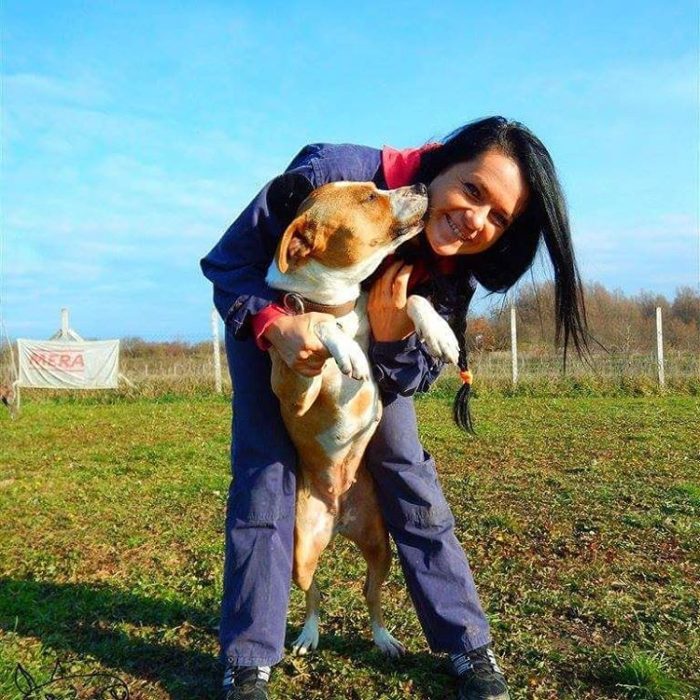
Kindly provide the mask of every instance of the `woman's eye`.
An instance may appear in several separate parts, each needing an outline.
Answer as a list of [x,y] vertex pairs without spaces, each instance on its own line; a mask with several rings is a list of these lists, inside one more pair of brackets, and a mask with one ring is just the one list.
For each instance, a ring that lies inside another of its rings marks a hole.
[[504,229],[508,226],[508,222],[504,216],[500,215],[494,215],[493,219],[496,225],[501,228]]
[[479,191],[477,187],[473,184],[468,182],[462,181],[463,188],[467,194],[475,198],[479,198]]

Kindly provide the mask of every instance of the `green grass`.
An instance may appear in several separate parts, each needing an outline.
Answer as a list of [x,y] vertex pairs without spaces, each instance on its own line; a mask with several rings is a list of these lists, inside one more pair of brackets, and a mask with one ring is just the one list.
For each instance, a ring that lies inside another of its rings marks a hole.
[[617,686],[625,690],[630,700],[674,700],[688,697],[690,693],[688,686],[669,675],[663,654],[628,653],[628,658],[619,659],[611,675],[611,679],[617,681]]
[[[496,647],[516,699],[663,699],[700,697],[696,658],[700,658],[700,454],[697,441],[698,401],[693,397],[539,398],[482,393],[472,403],[479,437],[468,438],[451,425],[449,385],[416,401],[425,447],[433,454],[496,639]],[[172,395],[147,399],[103,394],[85,398],[29,399],[17,421],[0,414],[0,699],[21,700],[12,678],[18,662],[39,682],[48,679],[56,659],[73,673],[112,672],[127,682],[132,699],[213,698],[219,685],[216,632],[222,568],[223,513],[228,486],[228,401],[204,394]],[[277,670],[272,685],[276,698],[314,700],[438,700],[451,697],[453,683],[441,659],[430,654],[409,601],[399,567],[394,565],[385,593],[385,613],[392,632],[408,646],[408,657],[389,663],[372,649],[361,592],[363,566],[353,547],[339,538],[327,553],[318,572],[323,598],[320,651],[305,659],[286,658]],[[292,640],[302,624],[303,598],[296,589],[292,595],[287,636]]]

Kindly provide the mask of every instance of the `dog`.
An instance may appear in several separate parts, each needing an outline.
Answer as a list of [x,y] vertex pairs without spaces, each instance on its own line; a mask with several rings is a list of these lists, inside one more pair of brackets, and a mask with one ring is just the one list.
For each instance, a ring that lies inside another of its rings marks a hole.
[[[282,291],[287,304],[298,311],[325,311],[335,314],[335,321],[318,322],[313,330],[331,355],[318,376],[304,377],[287,366],[273,346],[269,350],[272,362],[271,385],[280,402],[282,416],[298,455],[293,579],[306,596],[305,625],[291,649],[299,655],[317,647],[319,639],[319,590],[313,578],[320,556],[335,534],[341,534],[357,544],[368,565],[364,593],[369,612],[373,641],[382,652],[395,658],[405,652],[403,645],[388,632],[383,621],[380,589],[387,576],[391,557],[388,533],[380,512],[373,480],[362,464],[364,451],[381,418],[382,404],[366,358],[370,333],[365,297],[359,283],[372,274],[385,257],[422,230],[428,202],[426,186],[418,185],[387,191],[378,190],[373,183],[330,183],[311,192],[282,236],[266,278],[268,285]],[[431,354],[457,365],[458,342],[449,326],[425,298],[412,295],[407,300],[407,312]]]
[[16,414],[15,392],[12,384],[0,383],[0,400],[8,409],[12,418],[15,418]]

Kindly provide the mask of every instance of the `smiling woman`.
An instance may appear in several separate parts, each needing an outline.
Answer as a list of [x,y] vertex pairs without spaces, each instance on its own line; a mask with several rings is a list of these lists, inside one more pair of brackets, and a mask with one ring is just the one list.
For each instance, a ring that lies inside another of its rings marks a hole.
[[[564,200],[550,156],[540,141],[521,124],[494,117],[466,125],[440,143],[405,151],[348,145],[316,144],[303,148],[283,174],[271,181],[249,205],[202,262],[203,272],[214,284],[214,300],[227,326],[227,355],[233,383],[232,485],[229,493],[226,532],[226,557],[220,633],[228,700],[267,700],[270,668],[282,658],[293,553],[297,457],[270,386],[270,359],[264,351],[272,345],[292,371],[310,379],[324,372],[329,353],[314,331],[315,324],[336,318],[316,312],[289,315],[279,306],[280,296],[264,279],[280,240],[310,192],[327,183],[346,181],[371,182],[381,189],[423,184],[428,187],[429,210],[424,233],[400,246],[395,260],[368,283],[368,312],[372,335],[368,354],[383,405],[381,418],[364,454],[364,465],[375,483],[382,518],[396,546],[411,598],[432,651],[449,653],[458,677],[458,700],[508,700],[507,684],[491,649],[490,627],[480,603],[467,559],[455,533],[453,516],[441,489],[434,462],[419,441],[412,395],[429,387],[443,367],[417,335],[406,307],[430,298],[438,312],[452,325],[460,345],[459,366],[465,383],[455,399],[455,419],[468,428],[469,379],[465,335],[467,310],[478,283],[493,291],[506,291],[530,266],[542,240],[553,264],[556,288],[556,317],[566,345],[572,340],[577,348],[585,346],[585,315]],[[306,651],[318,642],[316,620],[310,619],[302,646]],[[314,243],[301,238],[296,253],[314,257]]]

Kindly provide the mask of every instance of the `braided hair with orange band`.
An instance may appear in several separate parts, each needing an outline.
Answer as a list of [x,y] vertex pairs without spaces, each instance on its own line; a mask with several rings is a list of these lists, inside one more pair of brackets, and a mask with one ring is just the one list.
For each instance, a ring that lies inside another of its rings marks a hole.
[[456,310],[456,317],[451,325],[458,339],[460,348],[459,357],[459,374],[462,384],[455,397],[453,405],[453,415],[455,422],[458,426],[471,433],[475,432],[470,410],[470,402],[473,378],[472,373],[468,365],[466,331],[466,317],[469,300],[465,304]]

